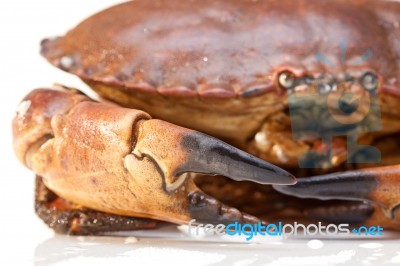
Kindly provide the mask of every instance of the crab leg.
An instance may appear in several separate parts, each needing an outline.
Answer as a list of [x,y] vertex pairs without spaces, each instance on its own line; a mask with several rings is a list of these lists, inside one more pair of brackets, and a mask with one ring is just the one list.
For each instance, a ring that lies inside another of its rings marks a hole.
[[80,205],[75,205],[60,198],[47,188],[43,183],[41,177],[37,176],[36,178],[35,205],[35,210],[38,216],[51,228],[57,233],[73,235],[98,235],[115,231],[127,231],[148,229],[152,229],[156,228],[159,222],[152,219],[140,218],[126,216],[114,215],[85,208]]
[[241,213],[236,209],[224,205],[200,190],[193,181],[193,176],[198,173],[210,175],[222,175],[238,181],[246,180],[264,184],[292,184],[296,181],[293,176],[277,167],[207,135],[162,121],[153,119],[142,111],[123,108],[107,103],[98,103],[75,91],[39,89],[30,93],[22,102],[13,123],[14,147],[19,160],[38,175],[42,176],[44,184],[52,191],[62,198],[85,207],[104,212],[117,215],[151,218],[178,223],[185,223],[193,219],[202,222],[216,223],[238,221],[258,221],[255,217]]
[[275,189],[285,194],[302,198],[314,198],[322,200],[339,200],[362,201],[363,203],[357,203],[346,206],[332,206],[324,208],[320,208],[310,211],[314,216],[327,216],[346,217],[352,220],[367,224],[382,223],[390,227],[394,227],[399,228],[400,224],[400,164],[394,166],[390,166],[364,169],[304,178],[299,179],[296,185],[292,186],[274,186]]

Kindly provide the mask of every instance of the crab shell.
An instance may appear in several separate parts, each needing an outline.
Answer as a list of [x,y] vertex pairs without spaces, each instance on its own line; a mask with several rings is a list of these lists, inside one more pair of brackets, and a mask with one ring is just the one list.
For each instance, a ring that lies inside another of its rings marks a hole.
[[[292,140],[290,132],[290,119],[287,114],[287,92],[276,84],[277,74],[284,70],[290,70],[298,76],[348,72],[356,70],[372,70],[378,73],[382,82],[381,93],[384,133],[399,132],[400,125],[392,123],[391,116],[400,116],[400,111],[393,107],[399,95],[400,51],[399,4],[380,1],[289,1],[248,1],[242,0],[218,1],[143,1],[139,0],[118,5],[92,16],[67,33],[64,37],[44,40],[42,44],[42,53],[52,64],[81,78],[103,97],[125,106],[145,111],[158,118],[221,138],[264,159],[280,165],[296,166],[298,155],[308,149],[306,145]],[[344,41],[346,45],[345,59],[341,54],[340,46]],[[324,54],[330,63],[322,62],[316,54]],[[373,55],[359,63],[360,58],[368,51]],[[264,143],[269,141],[279,145],[265,147]],[[254,141],[258,132],[262,140]],[[270,139],[262,139],[266,134]]]

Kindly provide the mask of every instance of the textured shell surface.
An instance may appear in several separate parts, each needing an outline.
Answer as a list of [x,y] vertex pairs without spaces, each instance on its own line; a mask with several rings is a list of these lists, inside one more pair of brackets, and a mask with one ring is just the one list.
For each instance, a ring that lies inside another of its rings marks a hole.
[[[276,72],[289,68],[298,75],[346,71],[357,67],[359,58],[368,50],[374,55],[362,62],[364,68],[371,68],[380,74],[392,86],[396,85],[400,68],[399,51],[400,36],[399,23],[400,4],[392,2],[359,0],[346,1],[274,0],[197,0],[183,1],[179,0],[155,1],[138,0],[128,2],[112,7],[89,18],[60,38],[47,39],[42,42],[42,54],[53,64],[84,79],[140,91],[152,91],[167,95],[200,96],[211,98],[230,98],[239,96],[252,97],[279,90],[275,85]],[[340,43],[346,43],[346,57],[341,56]],[[316,54],[323,54],[329,63],[321,61]]]

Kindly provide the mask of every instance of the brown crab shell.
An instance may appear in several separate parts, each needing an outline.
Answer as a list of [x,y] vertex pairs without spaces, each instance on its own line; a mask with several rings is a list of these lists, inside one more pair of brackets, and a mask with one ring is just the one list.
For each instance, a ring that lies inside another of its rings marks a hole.
[[[258,0],[198,0],[186,1],[176,0],[154,1],[138,0],[128,2],[112,7],[85,20],[63,37],[43,40],[41,52],[52,64],[81,78],[102,96],[123,105],[149,112],[152,116],[223,138],[242,141],[251,138],[270,114],[282,111],[287,108],[286,92],[276,85],[276,76],[282,69],[289,69],[298,75],[348,71],[355,69],[373,69],[383,78],[386,87],[397,93],[400,64],[399,55],[399,4],[380,1],[355,0],[349,1],[336,0],[326,1]],[[368,49],[374,55],[357,64],[358,60]],[[346,42],[346,57],[342,58],[340,51],[340,42]],[[315,54],[324,54],[330,63],[322,62]]]

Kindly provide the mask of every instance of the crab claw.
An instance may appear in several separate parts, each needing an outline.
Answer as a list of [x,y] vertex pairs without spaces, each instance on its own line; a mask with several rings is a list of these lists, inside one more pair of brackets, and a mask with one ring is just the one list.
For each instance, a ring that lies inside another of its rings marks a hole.
[[85,96],[72,91],[43,89],[33,91],[23,101],[13,122],[14,144],[15,150],[20,160],[37,174],[43,177],[44,184],[59,196],[74,203],[96,210],[119,215],[151,218],[178,223],[186,223],[194,219],[199,222],[219,223],[236,221],[243,222],[256,222],[257,218],[242,213],[236,209],[227,206],[207,195],[196,186],[193,179],[196,174],[221,175],[239,181],[245,180],[265,184],[293,184],[296,178],[279,168],[207,135],[162,121],[153,119],[147,114],[138,110],[128,109],[105,103],[94,102]]
[[290,174],[284,170],[276,166],[240,150],[217,139],[196,131],[185,129],[160,120],[149,120],[142,124],[137,143],[133,153],[137,158],[145,156],[151,157],[158,165],[162,171],[172,178],[171,183],[167,185],[166,190],[170,191],[175,189],[174,185],[178,178],[183,176],[187,173],[198,173],[210,175],[220,175],[228,177],[236,181],[250,181],[262,184],[295,184],[295,178]]
[[277,191],[289,195],[301,198],[313,198],[323,200],[339,200],[362,201],[364,203],[356,204],[351,204],[339,206],[321,207],[309,212],[316,216],[323,218],[323,216],[333,216],[325,218],[346,217],[351,221],[366,222],[361,220],[369,219],[369,223],[383,219],[378,218],[377,212],[384,213],[387,220],[391,220],[398,225],[400,221],[400,165],[381,167],[336,173],[299,179],[296,185],[292,186],[273,186]]

